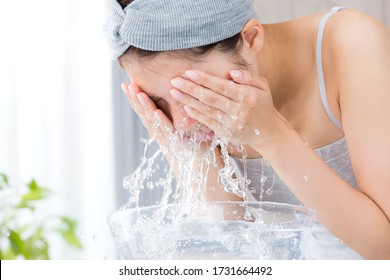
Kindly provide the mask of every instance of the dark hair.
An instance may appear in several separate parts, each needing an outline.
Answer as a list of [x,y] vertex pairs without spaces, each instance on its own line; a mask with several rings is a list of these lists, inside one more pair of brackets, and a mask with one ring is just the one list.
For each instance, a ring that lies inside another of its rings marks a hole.
[[[180,50],[170,51],[151,51],[145,50],[132,46],[127,49],[123,55],[118,58],[119,63],[122,67],[129,57],[146,58],[153,58],[160,54],[181,59],[193,59],[194,56],[199,58],[208,54],[213,51],[218,51],[232,54],[231,57],[235,63],[245,68],[249,65],[241,56],[240,51],[243,45],[242,37],[240,33],[239,33],[231,37],[218,42],[203,46]],[[123,9],[135,0],[118,0]]]
[[124,8],[130,4],[130,3],[134,1],[135,0],[120,0],[118,1],[119,3],[122,7],[123,8]]

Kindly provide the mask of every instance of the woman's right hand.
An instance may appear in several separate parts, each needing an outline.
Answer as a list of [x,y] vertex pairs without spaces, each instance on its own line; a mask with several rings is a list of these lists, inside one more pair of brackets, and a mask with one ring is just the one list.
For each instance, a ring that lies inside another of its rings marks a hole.
[[122,89],[127,97],[131,106],[140,118],[145,128],[148,130],[149,136],[156,140],[161,147],[168,148],[169,138],[173,136],[174,128],[172,123],[170,120],[162,110],[158,109],[156,105],[147,94],[141,91],[136,85],[132,84],[122,83],[121,85]]

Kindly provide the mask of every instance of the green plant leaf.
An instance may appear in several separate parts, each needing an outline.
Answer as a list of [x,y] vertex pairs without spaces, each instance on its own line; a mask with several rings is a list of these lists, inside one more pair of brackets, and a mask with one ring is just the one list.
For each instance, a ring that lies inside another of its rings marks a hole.
[[40,191],[30,191],[30,192],[22,196],[22,200],[26,202],[28,201],[39,200],[40,200],[46,197],[48,195],[46,195]]
[[17,255],[22,254],[23,250],[23,242],[18,233],[12,230],[10,232],[9,239],[11,246],[12,249],[16,256]]
[[[63,240],[68,245],[81,249],[82,245],[79,239],[75,233],[78,223],[74,220],[65,216],[55,216],[51,218],[60,223],[59,228],[54,228],[50,226],[46,226],[47,221],[41,224],[37,224],[34,214],[36,203],[50,195],[51,191],[38,185],[35,180],[31,180],[24,188],[24,193],[15,192],[15,196],[18,196],[20,202],[7,207],[11,214],[3,219],[0,225],[1,232],[5,228],[8,234],[0,236],[0,259],[49,259],[49,244],[44,237],[52,233],[59,234]],[[10,222],[17,219],[21,215],[28,209],[32,211],[32,217],[27,221],[23,221],[23,224],[12,224],[13,226],[9,228]],[[9,187],[8,182],[8,177],[0,172],[0,191],[4,188]]]
[[21,201],[17,206],[16,208],[27,208],[31,210],[33,212],[35,211],[35,207],[29,204],[31,202],[27,201]]
[[25,247],[24,245],[24,250],[23,254],[25,258],[30,260],[35,259],[49,260],[49,254],[48,252],[49,246],[42,235],[42,229],[37,231],[31,236],[24,241]]
[[31,180],[31,181],[32,182],[28,183],[28,187],[30,191],[30,192],[23,196],[25,200],[37,200],[48,196],[51,192],[51,190],[44,188],[39,186],[35,180]]
[[12,260],[16,259],[17,255],[12,249],[12,247],[10,247],[2,253],[1,260]]
[[77,225],[76,221],[62,215],[61,220],[63,224],[62,225],[58,230],[61,234],[64,240],[69,244],[76,248],[81,249],[82,245],[78,237],[76,236],[75,231]]
[[9,185],[8,177],[5,174],[1,173],[0,174],[0,189],[3,189]]
[[82,249],[82,245],[80,241],[77,237],[74,232],[73,232],[67,231],[69,232],[62,232],[62,236],[66,242],[76,248],[81,249]]
[[40,200],[47,197],[51,192],[49,189],[43,188],[38,185],[35,180],[31,180],[31,182],[27,185],[30,191],[22,196],[22,200],[18,206],[18,208],[30,208],[33,212],[34,208],[34,207],[29,204],[30,201],[33,201]]

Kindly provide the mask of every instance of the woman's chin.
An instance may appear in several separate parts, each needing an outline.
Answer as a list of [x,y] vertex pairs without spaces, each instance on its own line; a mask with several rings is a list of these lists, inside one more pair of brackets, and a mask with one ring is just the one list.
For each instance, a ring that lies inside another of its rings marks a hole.
[[215,133],[207,127],[203,125],[196,125],[189,130],[183,133],[184,139],[185,140],[192,142],[198,142],[196,143],[203,142],[209,142],[213,140],[214,138]]
[[208,142],[213,140],[215,135],[214,131],[209,130],[211,131],[203,133],[201,138],[202,140],[202,142]]

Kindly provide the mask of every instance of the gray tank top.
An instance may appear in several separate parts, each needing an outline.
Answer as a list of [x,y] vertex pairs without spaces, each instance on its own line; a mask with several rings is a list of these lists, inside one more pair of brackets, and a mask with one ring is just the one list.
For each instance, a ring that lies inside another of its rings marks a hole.
[[[247,194],[248,200],[278,202],[299,205],[303,205],[299,200],[280,179],[271,166],[264,159],[259,158],[255,159],[246,159],[246,168],[248,179],[252,182],[249,186]],[[312,232],[304,258],[307,259],[362,259],[362,258],[328,230],[317,220],[314,224]],[[321,158],[325,162],[347,182],[354,188],[356,188],[356,181],[350,160],[347,143],[344,137],[315,151]],[[317,40],[316,54],[318,78],[322,103],[330,119],[340,128],[342,128],[341,124],[334,116],[331,111],[327,100],[326,91],[322,66],[322,41],[325,25],[330,16],[343,8],[334,8],[321,19],[318,29]],[[237,175],[242,177],[244,173],[244,168],[243,159],[232,157],[233,162],[235,163]]]

